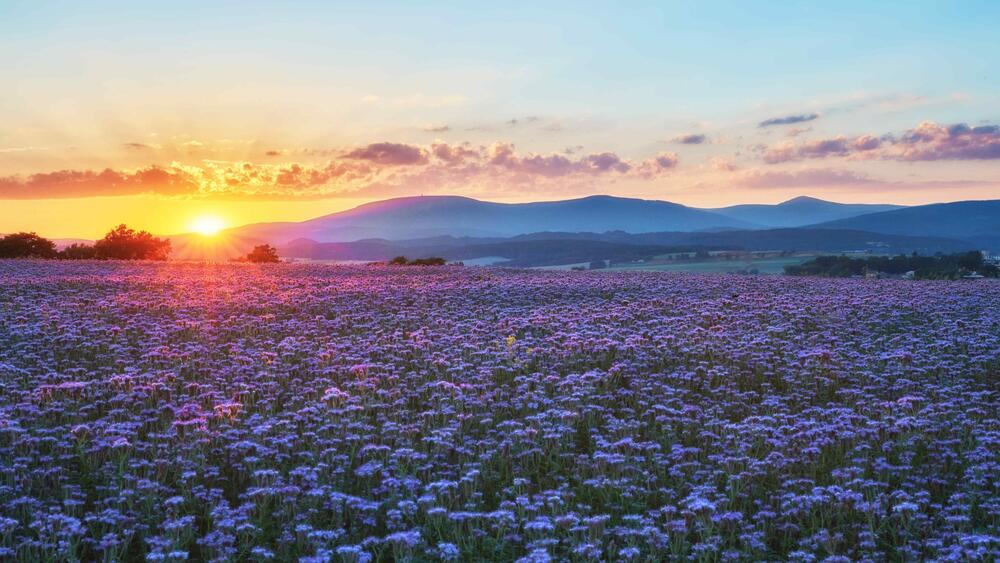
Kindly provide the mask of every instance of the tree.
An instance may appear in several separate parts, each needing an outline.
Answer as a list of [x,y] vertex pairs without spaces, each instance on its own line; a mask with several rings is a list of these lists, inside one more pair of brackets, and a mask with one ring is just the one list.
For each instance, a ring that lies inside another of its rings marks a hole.
[[71,260],[94,259],[96,258],[96,251],[93,245],[74,243],[65,248],[58,253],[58,258]]
[[390,265],[408,265],[408,259],[404,256],[397,256],[392,259],[387,263]]
[[40,236],[33,232],[20,232],[0,237],[0,258],[51,258],[56,255],[56,251],[54,242]]
[[138,231],[128,228],[125,224],[121,224],[106,234],[104,238],[94,244],[95,256],[102,259],[145,260],[166,260],[171,250],[170,240],[157,238],[145,231]]
[[256,245],[253,250],[245,256],[245,261],[253,263],[276,263],[280,262],[280,258],[277,252],[277,249],[268,244]]

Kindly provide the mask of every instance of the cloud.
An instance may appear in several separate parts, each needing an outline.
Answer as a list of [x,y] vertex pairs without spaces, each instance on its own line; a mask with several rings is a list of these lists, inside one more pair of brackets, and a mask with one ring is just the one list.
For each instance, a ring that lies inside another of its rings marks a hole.
[[987,160],[1000,159],[1000,126],[994,125],[971,126],[961,123],[946,126],[926,121],[898,136],[888,135],[877,136],[868,134],[850,138],[845,136],[810,140],[800,143],[786,141],[764,148],[762,159],[770,164],[835,156],[859,159],[875,159],[905,161],[968,160]]
[[971,127],[964,123],[943,126],[927,121],[906,132],[895,142],[886,157],[906,161],[963,160],[987,160],[1000,159],[1000,126],[990,125]]
[[161,148],[160,145],[153,144],[149,144],[138,142],[127,142],[123,143],[123,147],[129,150],[134,150],[138,151],[147,150],[152,150]]
[[816,119],[820,116],[815,113],[811,113],[807,114],[801,114],[770,118],[760,122],[757,127],[766,127],[780,125],[787,125],[811,121]]
[[697,134],[685,133],[674,138],[673,141],[677,143],[684,144],[702,144],[707,141],[707,137],[703,134]]
[[110,169],[99,171],[89,171],[65,170],[33,174],[26,177],[13,176],[0,178],[0,198],[11,199],[34,199],[129,195],[152,193],[166,195],[184,195],[198,192],[198,184],[186,175],[175,170],[170,170],[154,166],[130,171],[118,171]]
[[426,152],[419,147],[398,143],[382,142],[370,144],[364,147],[356,149],[347,153],[346,158],[370,161],[382,165],[400,166],[420,164],[426,161]]
[[50,149],[43,147],[25,146],[27,147],[10,147],[0,148],[0,154],[8,154],[25,152],[40,151],[46,151]]
[[841,185],[864,184],[871,184],[879,182],[866,175],[846,170],[825,169],[808,169],[796,171],[773,171],[756,169],[743,172],[736,181],[740,186],[750,188],[784,188]]
[[469,144],[452,145],[442,142],[436,142],[431,145],[430,152],[434,157],[443,162],[452,165],[461,163],[468,160],[478,159],[481,153],[470,146]]
[[613,171],[624,173],[628,172],[632,166],[613,153],[607,152],[603,153],[589,155],[582,161],[592,168],[600,172]]
[[730,160],[720,157],[713,157],[709,159],[709,164],[712,169],[719,171],[729,172],[737,170],[738,167],[732,162]]
[[441,124],[439,125],[427,125],[422,128],[423,131],[428,132],[445,132],[450,131],[451,127],[446,124]]
[[630,178],[647,179],[672,172],[678,165],[677,154],[665,152],[642,161],[632,161],[610,151],[571,154],[520,152],[512,143],[496,142],[490,145],[454,144],[437,141],[426,146],[381,142],[351,149],[276,149],[265,152],[265,156],[287,158],[291,155],[328,155],[327,162],[246,162],[202,159],[196,163],[173,163],[168,167],[152,166],[135,170],[69,170],[0,178],[0,198],[32,199],[147,194],[209,198],[246,199],[294,199],[331,197],[362,193],[372,196],[409,190],[447,192],[477,190],[495,192],[526,185],[556,189],[577,188],[600,179]]
[[648,159],[641,162],[635,169],[640,178],[651,179],[673,170],[679,165],[679,158],[674,152],[661,152]]

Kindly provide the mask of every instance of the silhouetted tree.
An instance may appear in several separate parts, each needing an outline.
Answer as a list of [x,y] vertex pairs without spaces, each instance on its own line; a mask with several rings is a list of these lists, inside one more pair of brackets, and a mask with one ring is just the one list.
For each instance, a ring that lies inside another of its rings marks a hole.
[[253,263],[278,263],[280,260],[277,249],[268,244],[256,245],[253,250],[245,256],[245,261]]
[[96,258],[105,259],[142,260],[166,260],[171,250],[170,240],[157,238],[145,231],[138,231],[128,228],[125,224],[121,224],[106,234],[104,238],[96,242],[94,246]]
[[40,236],[33,232],[20,232],[0,237],[0,258],[54,258],[56,254],[55,243]]
[[94,245],[83,244],[79,243],[75,243],[68,246],[58,253],[58,258],[63,259],[75,260],[90,259],[96,259],[96,251]]

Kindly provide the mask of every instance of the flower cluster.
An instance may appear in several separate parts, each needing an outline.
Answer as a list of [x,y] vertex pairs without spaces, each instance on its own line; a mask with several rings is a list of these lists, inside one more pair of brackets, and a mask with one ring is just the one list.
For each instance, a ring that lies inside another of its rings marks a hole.
[[166,264],[58,263],[0,261],[0,560],[393,561],[939,560],[970,561],[1000,559],[1000,284],[480,269]]

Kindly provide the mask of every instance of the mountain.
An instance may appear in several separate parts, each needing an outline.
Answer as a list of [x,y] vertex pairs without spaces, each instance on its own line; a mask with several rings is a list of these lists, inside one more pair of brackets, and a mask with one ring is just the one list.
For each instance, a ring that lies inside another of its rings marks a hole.
[[751,204],[733,206],[707,210],[734,219],[770,227],[798,227],[903,208],[901,206],[882,204],[842,204],[805,196],[801,196],[775,205]]
[[975,244],[980,248],[995,249],[1000,248],[1000,200],[985,200],[983,201],[967,201],[917,206],[816,224],[814,227],[828,229],[850,229],[897,235],[946,237],[965,240]]
[[392,199],[366,204],[353,209],[298,223],[270,223],[249,225],[228,231],[243,238],[267,241],[281,245],[300,238],[329,242],[339,242],[375,238],[395,240],[443,236],[504,237],[547,230],[570,231],[600,231],[623,230],[631,232],[684,231],[755,228],[754,224],[740,219],[664,201],[598,196],[560,201],[509,204],[489,202],[454,196],[421,196]]

